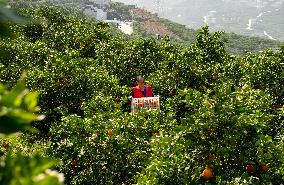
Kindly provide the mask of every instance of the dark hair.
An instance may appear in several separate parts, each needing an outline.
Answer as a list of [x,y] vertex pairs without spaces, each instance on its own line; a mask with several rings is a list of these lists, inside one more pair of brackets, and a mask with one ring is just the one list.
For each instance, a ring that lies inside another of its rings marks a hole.
[[144,78],[142,75],[138,75],[140,76],[137,76],[136,80],[139,81],[143,81],[143,83],[145,79]]

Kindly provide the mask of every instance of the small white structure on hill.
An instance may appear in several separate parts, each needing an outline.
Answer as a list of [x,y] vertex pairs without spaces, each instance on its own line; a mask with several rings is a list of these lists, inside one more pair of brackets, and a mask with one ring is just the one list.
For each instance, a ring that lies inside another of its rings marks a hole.
[[107,20],[107,13],[110,6],[110,0],[88,0],[82,8],[83,12],[87,15],[101,21],[107,22],[107,23],[116,27],[126,34],[131,35],[133,32],[133,21],[123,21],[115,19],[113,20]]
[[117,20],[116,18],[113,20],[104,20],[104,22],[105,22],[116,27],[126,34],[131,35],[133,32],[133,21],[125,21]]
[[123,21],[119,24],[118,28],[126,34],[131,35],[133,32],[133,22]]

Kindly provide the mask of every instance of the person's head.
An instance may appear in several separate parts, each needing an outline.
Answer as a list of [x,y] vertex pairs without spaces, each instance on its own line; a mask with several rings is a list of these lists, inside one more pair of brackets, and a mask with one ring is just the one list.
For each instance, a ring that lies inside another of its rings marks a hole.
[[143,76],[139,75],[138,77],[137,75],[136,82],[137,84],[142,91],[144,89],[145,81]]

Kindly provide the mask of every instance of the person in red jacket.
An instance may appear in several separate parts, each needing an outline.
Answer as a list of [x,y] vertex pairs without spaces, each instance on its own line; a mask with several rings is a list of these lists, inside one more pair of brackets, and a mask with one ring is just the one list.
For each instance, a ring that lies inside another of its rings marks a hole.
[[136,80],[137,86],[133,87],[132,88],[132,97],[135,98],[149,97],[153,97],[153,93],[151,87],[146,85],[145,86],[145,81],[143,76],[139,75]]

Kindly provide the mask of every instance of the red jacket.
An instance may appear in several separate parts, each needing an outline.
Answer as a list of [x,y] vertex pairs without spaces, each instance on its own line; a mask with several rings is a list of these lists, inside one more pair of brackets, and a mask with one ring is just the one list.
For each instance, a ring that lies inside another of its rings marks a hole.
[[144,92],[140,90],[139,86],[134,86],[136,87],[132,87],[132,97],[135,98],[149,97],[153,97],[153,95],[151,87],[147,86],[144,86],[144,91],[146,91],[146,96],[144,96],[145,94]]

